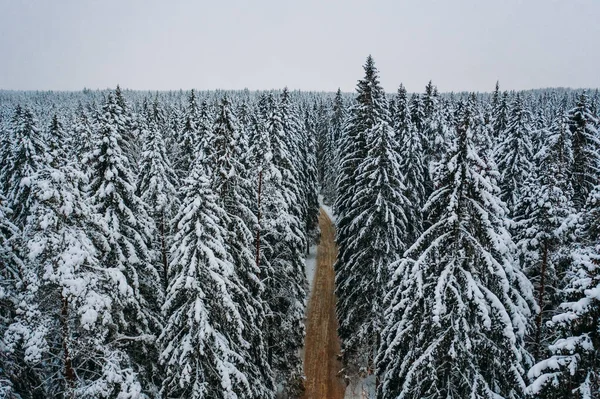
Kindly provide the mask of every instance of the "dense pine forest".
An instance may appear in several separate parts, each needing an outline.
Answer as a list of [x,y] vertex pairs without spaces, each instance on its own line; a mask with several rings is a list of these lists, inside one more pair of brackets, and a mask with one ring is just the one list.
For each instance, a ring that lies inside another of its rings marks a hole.
[[555,89],[507,92],[497,83],[492,93],[441,93],[430,81],[421,93],[408,93],[401,83],[396,93],[384,93],[373,58],[368,57],[354,94],[289,91],[194,91],[150,92],[115,90],[68,92],[0,92],[0,398],[302,398],[304,386],[302,358],[308,285],[304,262],[310,247],[319,241],[319,206],[330,205],[335,215],[339,253],[335,267],[336,310],[342,347],[343,376],[347,381],[374,377],[378,398],[430,399],[600,398],[600,95],[597,90]]

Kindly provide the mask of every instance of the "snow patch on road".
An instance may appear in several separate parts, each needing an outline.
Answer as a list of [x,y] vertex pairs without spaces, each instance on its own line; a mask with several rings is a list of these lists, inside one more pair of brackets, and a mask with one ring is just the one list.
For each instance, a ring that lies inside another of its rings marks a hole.
[[333,212],[333,211],[329,206],[325,205],[321,205],[329,217],[332,221],[335,226],[336,222],[336,217]]
[[320,195],[319,198],[319,202],[320,206],[326,213],[332,221],[335,226],[336,223],[336,217],[331,207],[323,203],[323,196]]
[[314,283],[314,278],[316,270],[317,262],[317,245],[310,246],[310,250],[305,259],[305,272],[309,285],[309,290],[308,295],[310,298],[310,293],[312,290]]

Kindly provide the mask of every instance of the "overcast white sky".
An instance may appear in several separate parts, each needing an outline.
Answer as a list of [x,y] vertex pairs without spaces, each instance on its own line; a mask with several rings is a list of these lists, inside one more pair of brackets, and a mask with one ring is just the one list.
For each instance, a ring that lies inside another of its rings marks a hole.
[[292,89],[337,90],[351,91],[362,74],[362,65],[367,55],[372,54],[381,73],[381,81],[386,91],[394,91],[401,81],[411,91],[422,91],[429,78],[443,91],[491,91],[498,78],[503,89],[520,89],[546,87],[600,87],[600,0],[438,0],[387,1],[357,0],[250,0],[244,1],[160,0],[0,0],[0,89],[74,90],[120,86],[133,89],[266,89],[288,87]]

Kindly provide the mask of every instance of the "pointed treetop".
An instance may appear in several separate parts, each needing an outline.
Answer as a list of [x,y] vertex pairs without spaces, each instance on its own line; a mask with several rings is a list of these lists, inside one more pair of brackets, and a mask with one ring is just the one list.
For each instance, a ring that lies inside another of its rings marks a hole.
[[57,115],[55,113],[49,126],[48,139],[49,151],[50,163],[52,167],[58,167],[58,164],[65,161],[66,155],[64,151],[64,146],[63,144],[65,139],[62,125],[59,120]]

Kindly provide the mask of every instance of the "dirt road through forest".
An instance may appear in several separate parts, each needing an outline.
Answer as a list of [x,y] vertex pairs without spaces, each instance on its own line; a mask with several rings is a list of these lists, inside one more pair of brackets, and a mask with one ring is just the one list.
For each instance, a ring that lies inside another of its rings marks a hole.
[[333,266],[337,256],[337,247],[335,243],[335,230],[331,220],[323,209],[321,209],[319,219],[321,237],[317,252],[317,263],[312,291],[307,312],[304,369],[306,377],[304,399],[344,399],[345,385],[343,380],[337,376],[342,364],[336,359],[341,349],[337,333],[337,321],[335,313],[334,274]]

